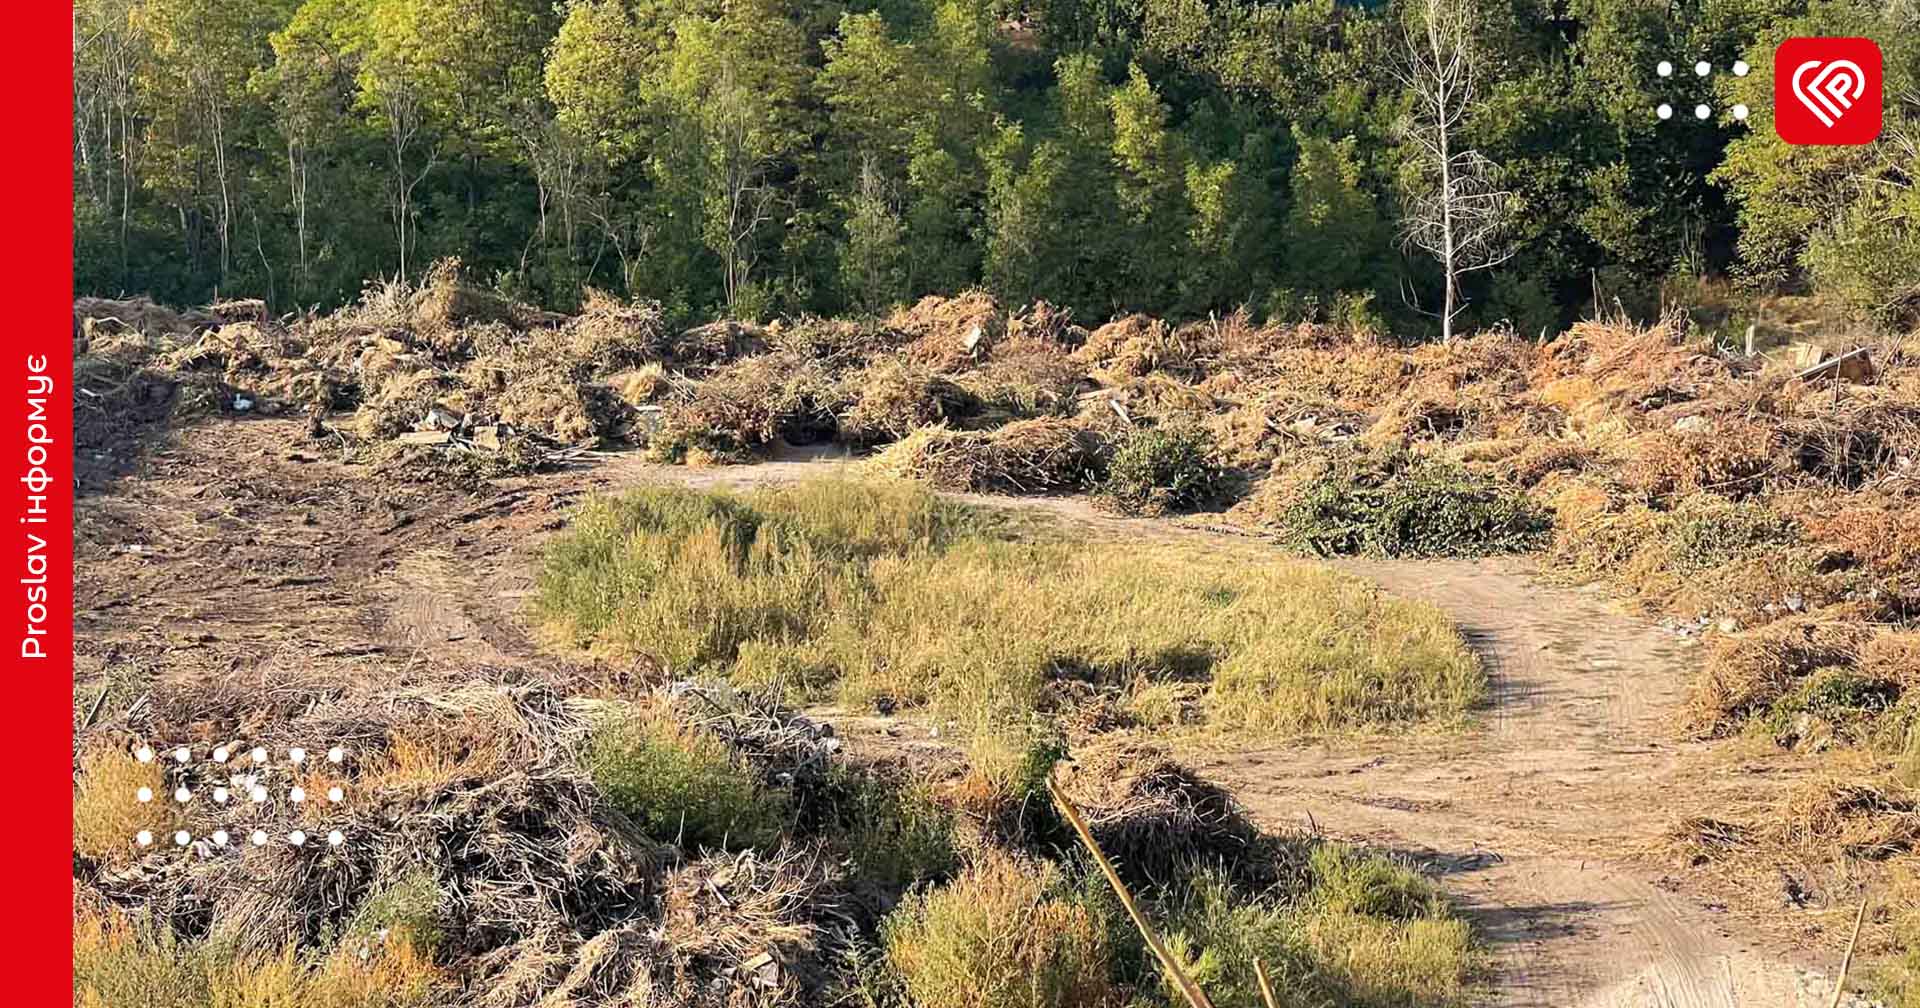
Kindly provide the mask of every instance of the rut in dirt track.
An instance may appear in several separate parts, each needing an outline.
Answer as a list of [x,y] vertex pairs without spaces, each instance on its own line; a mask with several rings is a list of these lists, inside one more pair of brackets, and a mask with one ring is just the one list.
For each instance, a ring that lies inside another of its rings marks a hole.
[[[1627,855],[1680,815],[1671,799],[1682,792],[1698,800],[1732,784],[1703,769],[1701,747],[1676,739],[1691,645],[1588,592],[1542,583],[1522,561],[1338,561],[1335,565],[1401,596],[1431,603],[1448,614],[1486,664],[1492,694],[1477,726],[1456,734],[1227,752],[1195,747],[1182,754],[1200,773],[1233,790],[1255,818],[1272,826],[1303,827],[1404,854],[1438,875],[1486,940],[1490,961],[1483,1003],[1516,1008],[1814,1008],[1828,1003],[1828,984],[1802,970],[1824,957],[1778,947],[1676,890]],[[960,494],[975,503],[1046,513],[1089,534],[1178,541],[1220,551],[1223,560],[1272,549],[1245,535],[1173,521],[1115,517],[1074,498],[1010,498]],[[817,474],[829,466],[811,459],[707,471],[616,462],[616,482],[661,481],[708,487],[781,483]]]

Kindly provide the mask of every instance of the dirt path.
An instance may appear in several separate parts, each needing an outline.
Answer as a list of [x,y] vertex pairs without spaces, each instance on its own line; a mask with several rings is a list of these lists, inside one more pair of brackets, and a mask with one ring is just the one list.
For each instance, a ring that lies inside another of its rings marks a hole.
[[1197,756],[1196,769],[1233,788],[1259,816],[1278,821],[1308,817],[1331,834],[1403,850],[1433,867],[1474,916],[1493,953],[1493,1004],[1519,1006],[1671,1006],[1675,1008],[1826,1005],[1825,985],[1735,937],[1739,923],[1707,909],[1626,856],[1713,792],[1740,785],[1712,772],[1707,752],[1673,740],[1687,662],[1686,646],[1671,635],[1618,613],[1590,594],[1542,584],[1519,563],[1353,561],[1339,565],[1402,596],[1431,602],[1451,615],[1488,665],[1494,692],[1481,729],[1456,738],[1368,744],[1364,751],[1290,748]]
[[[1519,563],[1346,562],[1341,567],[1449,612],[1488,664],[1494,693],[1480,726],[1462,733],[1227,751],[1189,745],[1182,758],[1235,792],[1270,827],[1301,827],[1407,854],[1440,875],[1489,942],[1488,1004],[1561,1008],[1825,1008],[1825,984],[1803,978],[1796,966],[1834,966],[1837,949],[1794,950],[1781,929],[1712,909],[1634,854],[1689,809],[1738,806],[1753,793],[1751,771],[1674,740],[1672,726],[1690,658],[1677,638],[1616,612],[1596,595],[1542,585]],[[213,676],[242,688],[269,691],[288,681],[561,675],[526,635],[536,549],[581,495],[649,480],[718,487],[792,481],[830,468],[817,456],[728,469],[661,468],[621,455],[590,468],[464,492],[393,485],[314,456],[291,423],[261,422],[184,430],[123,482],[80,503],[76,684],[83,705],[101,695],[110,709],[133,702],[154,677]],[[1181,541],[1228,561],[1271,548],[1247,537],[1189,523],[1120,518],[1094,510],[1083,499],[973,498],[979,503],[1047,514],[1087,535]]]

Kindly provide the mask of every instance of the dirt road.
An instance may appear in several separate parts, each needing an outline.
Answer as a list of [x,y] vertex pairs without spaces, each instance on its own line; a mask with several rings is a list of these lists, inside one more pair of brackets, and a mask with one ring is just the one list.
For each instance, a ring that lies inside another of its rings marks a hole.
[[[1190,746],[1182,757],[1235,792],[1270,827],[1304,827],[1406,854],[1432,869],[1471,915],[1489,945],[1488,1005],[1659,1008],[1825,1008],[1827,987],[1800,967],[1834,968],[1837,948],[1795,948],[1796,926],[1714,909],[1635,854],[1688,808],[1734,808],[1751,798],[1753,768],[1676,740],[1672,727],[1690,657],[1681,641],[1587,593],[1542,585],[1523,565],[1503,562],[1352,562],[1341,565],[1399,594],[1437,604],[1452,616],[1488,664],[1494,694],[1477,727],[1455,733],[1225,751]],[[185,430],[132,473],[80,501],[76,684],[81,704],[133,705],[151,677],[208,676],[269,695],[283,682],[350,681],[374,671],[390,680],[473,675],[505,679],[552,672],[556,662],[536,648],[523,617],[538,545],[582,494],[655,479],[707,486],[780,482],[823,471],[819,458],[717,470],[662,469],[622,455],[590,467],[459,493],[378,482],[300,448],[295,424],[265,421]],[[1270,546],[1192,523],[1115,518],[1074,499],[974,499],[1048,514],[1089,534],[1179,540],[1219,554],[1223,562]]]
[[1329,748],[1201,755],[1193,761],[1203,774],[1228,785],[1265,820],[1311,820],[1331,834],[1402,850],[1432,867],[1472,914],[1493,953],[1492,1004],[1518,1006],[1825,1006],[1827,986],[1739,937],[1739,922],[1704,908],[1626,856],[1681,815],[1713,804],[1713,792],[1741,785],[1710,770],[1709,753],[1673,739],[1688,654],[1673,635],[1619,614],[1587,593],[1544,585],[1516,562],[1364,562],[1340,564],[1402,596],[1430,601],[1450,614],[1483,658],[1492,677],[1492,698],[1481,729],[1452,739],[1369,744],[1361,751]]

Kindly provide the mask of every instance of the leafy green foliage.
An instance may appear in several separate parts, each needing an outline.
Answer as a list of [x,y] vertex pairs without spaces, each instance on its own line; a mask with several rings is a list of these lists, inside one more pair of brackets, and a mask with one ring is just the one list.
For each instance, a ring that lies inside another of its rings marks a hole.
[[724,742],[684,727],[667,717],[637,712],[603,722],[592,738],[586,762],[595,785],[613,806],[632,818],[654,839],[688,847],[745,848],[769,842],[777,836],[786,814],[784,796],[764,789],[747,769],[739,766]]
[[957,865],[953,813],[939,803],[924,784],[898,782],[868,774],[836,770],[830,784],[836,820],[832,831],[850,855],[860,879],[881,885],[902,886],[946,876]]
[[1186,428],[1141,428],[1132,432],[1116,447],[1100,492],[1127,513],[1154,514],[1203,506],[1215,501],[1222,491],[1223,472],[1212,459],[1212,441],[1202,430]]
[[1761,504],[1733,502],[1705,494],[1688,497],[1677,507],[1669,536],[1673,568],[1684,573],[1706,571],[1762,551],[1791,543],[1798,537],[1798,526],[1793,520]]
[[[1432,295],[1435,267],[1397,254],[1393,239],[1416,152],[1403,129],[1411,93],[1383,68],[1402,65],[1402,4],[1046,1],[1024,19],[983,0],[892,0],[850,8],[791,0],[459,0],[244,0],[82,0],[75,23],[75,282],[86,292],[146,291],[175,303],[254,294],[282,309],[347,302],[367,277],[418,274],[433,260],[455,254],[517,296],[571,308],[585,284],[660,301],[676,317],[864,310],[980,284],[1014,303],[1043,297],[1091,322],[1124,310],[1195,316],[1248,304],[1295,312],[1375,293],[1396,332],[1424,325],[1394,294]],[[1513,260],[1467,279],[1468,325],[1507,318],[1528,332],[1571,317],[1595,295],[1652,311],[1663,278],[1735,271],[1764,286],[1814,285],[1853,312],[1898,321],[1920,307],[1911,165],[1917,37],[1909,7],[1854,0],[1712,4],[1669,10],[1630,0],[1576,0],[1553,14],[1474,5],[1480,99],[1460,126],[1460,140],[1502,167],[1496,182],[1516,199]],[[1881,140],[1862,148],[1789,148],[1767,126],[1773,46],[1787,35],[1865,35],[1885,46],[1889,122]],[[1648,113],[1659,102],[1753,107],[1747,128],[1659,121]],[[1680,52],[1755,67],[1746,78],[1655,78],[1657,59]]]
[[1284,533],[1298,545],[1326,555],[1367,554],[1402,557],[1480,556],[1534,550],[1545,543],[1551,519],[1518,490],[1435,459],[1404,452],[1352,461],[1299,491],[1279,521]]

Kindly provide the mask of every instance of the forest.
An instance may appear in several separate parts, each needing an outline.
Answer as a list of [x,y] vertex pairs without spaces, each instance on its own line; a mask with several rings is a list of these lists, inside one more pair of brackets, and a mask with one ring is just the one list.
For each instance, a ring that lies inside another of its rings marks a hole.
[[[1043,298],[1088,322],[1135,310],[1188,319],[1245,307],[1258,318],[1358,320],[1411,336],[1433,333],[1457,282],[1459,325],[1554,331],[1597,304],[1646,314],[1705,285],[1737,295],[1806,294],[1855,318],[1903,322],[1920,304],[1920,5],[1863,0],[1397,0],[1389,3],[1114,0],[79,0],[74,9],[75,288],[84,294],[144,293],[173,304],[258,296],[279,312],[339,307],[373,278],[416,278],[445,256],[508,297],[573,311],[589,288],[660,303],[672,319],[871,312],[927,294],[982,286],[1009,304]],[[1788,147],[1771,127],[1772,50],[1782,38],[1805,35],[1874,37],[1885,54],[1886,125],[1877,142],[1859,147]],[[1422,230],[1437,185],[1427,148],[1432,65],[1418,56],[1436,11],[1461,25],[1451,144],[1483,212],[1471,259],[1444,270]]]

